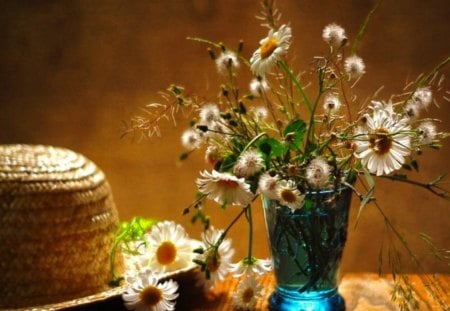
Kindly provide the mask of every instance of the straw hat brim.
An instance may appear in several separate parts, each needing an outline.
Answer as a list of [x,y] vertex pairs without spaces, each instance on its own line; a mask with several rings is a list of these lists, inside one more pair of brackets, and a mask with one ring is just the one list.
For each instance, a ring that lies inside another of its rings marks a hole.
[[[98,303],[121,296],[125,291],[127,287],[124,283],[116,287],[106,290],[102,292],[87,296],[86,297],[78,298],[67,301],[38,306],[33,306],[24,308],[12,309],[6,309],[12,311],[49,311],[60,310],[77,307],[88,306],[92,304]],[[176,280],[179,278],[187,277],[191,277],[192,272],[197,269],[196,265],[192,264],[187,267],[177,270],[163,274],[160,278],[163,279],[172,279]],[[7,311],[4,309],[0,309],[0,311]]]

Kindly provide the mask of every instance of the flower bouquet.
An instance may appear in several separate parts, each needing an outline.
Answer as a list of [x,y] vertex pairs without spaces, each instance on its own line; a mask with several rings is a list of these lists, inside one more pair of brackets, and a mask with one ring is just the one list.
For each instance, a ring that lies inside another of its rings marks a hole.
[[[201,172],[196,182],[198,188],[196,200],[182,211],[185,215],[191,212],[193,221],[201,221],[205,228],[203,243],[194,248],[192,260],[204,275],[204,288],[211,288],[216,281],[223,281],[229,272],[241,278],[234,300],[237,308],[254,309],[261,290],[257,279],[271,268],[270,261],[254,257],[252,252],[253,234],[252,204],[261,197],[277,283],[277,288],[270,298],[270,308],[276,310],[295,310],[311,307],[315,310],[342,310],[345,304],[337,291],[337,272],[345,243],[350,203],[352,194],[361,199],[356,222],[367,204],[373,204],[383,217],[392,247],[388,262],[394,276],[395,284],[392,297],[402,309],[416,308],[417,302],[407,275],[401,273],[398,251],[393,247],[398,244],[406,250],[415,263],[420,264],[404,238],[394,226],[373,196],[377,178],[384,178],[425,188],[438,196],[448,200],[450,194],[442,185],[445,174],[428,183],[422,183],[408,178],[407,171],[418,170],[418,158],[426,148],[438,149],[442,140],[450,134],[437,130],[437,121],[423,116],[436,99],[435,93],[441,92],[440,70],[450,61],[450,57],[391,97],[383,100],[376,95],[363,102],[351,95],[366,72],[364,60],[358,54],[358,47],[370,19],[378,5],[368,15],[355,38],[350,41],[341,25],[329,24],[322,30],[325,52],[313,60],[313,81],[305,81],[304,76],[291,66],[290,46],[292,39],[292,28],[287,24],[280,23],[281,18],[272,1],[264,0],[259,17],[268,32],[251,56],[246,58],[242,41],[236,49],[201,38],[188,39],[207,45],[209,54],[223,80],[216,101],[205,101],[194,95],[186,96],[183,86],[171,85],[163,95],[164,101],[146,106],[146,115],[133,118],[125,133],[140,133],[148,137],[161,134],[157,123],[166,119],[176,120],[182,112],[194,115],[187,130],[182,134],[181,141],[186,150],[179,159],[184,160],[201,151],[209,168]],[[232,249],[227,234],[240,219],[249,225],[248,254],[237,263],[231,263]],[[213,229],[205,204],[208,199],[214,201],[223,209],[236,211],[236,216],[224,230]],[[248,69],[253,77],[246,92],[240,88],[239,72]],[[433,292],[433,283],[431,279],[429,288]],[[435,297],[442,306],[446,303]]]

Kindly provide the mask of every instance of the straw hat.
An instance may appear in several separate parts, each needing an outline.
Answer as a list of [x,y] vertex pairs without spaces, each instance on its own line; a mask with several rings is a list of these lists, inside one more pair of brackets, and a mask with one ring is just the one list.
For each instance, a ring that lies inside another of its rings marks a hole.
[[118,294],[124,290],[120,287],[111,289],[108,284],[111,278],[109,256],[119,224],[118,215],[113,200],[110,187],[103,172],[92,162],[85,157],[68,149],[38,145],[0,145],[0,309],[13,309],[17,308],[56,309],[97,301]]

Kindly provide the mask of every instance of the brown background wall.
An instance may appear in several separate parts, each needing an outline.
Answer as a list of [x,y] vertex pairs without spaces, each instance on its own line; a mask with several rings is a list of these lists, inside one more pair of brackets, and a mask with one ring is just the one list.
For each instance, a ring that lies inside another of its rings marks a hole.
[[[140,142],[119,138],[123,121],[127,121],[146,104],[158,100],[157,92],[174,81],[212,101],[217,95],[215,69],[205,52],[205,46],[184,39],[188,36],[198,36],[234,46],[240,38],[246,41],[245,55],[249,57],[266,32],[253,17],[259,8],[258,1],[229,0],[225,1],[187,0],[183,1],[1,1],[0,6],[0,143],[36,143],[63,146],[85,154],[105,171],[112,185],[117,206],[122,219],[126,220],[136,214],[180,221],[196,237],[200,228],[190,226],[188,217],[181,217],[181,210],[193,199],[195,188],[194,181],[203,165],[201,159],[193,159],[181,166],[176,162],[180,151],[179,136],[188,122],[181,121],[179,127],[163,126],[163,138]],[[386,100],[392,92],[401,92],[405,82],[428,70],[450,54],[450,6],[447,0],[385,0],[370,24],[359,53],[366,61],[368,73],[360,83],[358,93],[364,99],[382,85],[386,86],[381,94]],[[429,271],[441,271],[447,267],[425,258],[426,251],[417,241],[420,230],[429,233],[440,247],[449,247],[448,214],[449,203],[422,190],[383,181],[376,191],[380,204],[408,236]],[[292,49],[299,53],[295,61],[299,68],[307,69],[311,58],[322,51],[321,30],[328,22],[337,22],[346,28],[349,37],[353,38],[374,1],[349,0],[335,1],[315,0],[293,1],[278,1],[284,20],[292,25],[294,37]],[[383,229],[382,221],[374,208],[368,206],[357,229],[350,228],[350,235],[344,261],[344,270],[376,270],[378,250],[382,241]],[[449,141],[440,152],[428,151],[421,162],[422,180],[428,180],[443,172],[449,171]],[[267,248],[261,212],[256,210],[255,222],[257,242],[256,255],[267,256]],[[431,115],[443,119],[439,129],[450,131],[450,104],[441,100],[440,109],[430,108]],[[231,232],[239,254],[244,254],[246,241],[242,236],[246,229],[243,224]],[[212,205],[213,224],[223,228],[235,210],[225,214]]]

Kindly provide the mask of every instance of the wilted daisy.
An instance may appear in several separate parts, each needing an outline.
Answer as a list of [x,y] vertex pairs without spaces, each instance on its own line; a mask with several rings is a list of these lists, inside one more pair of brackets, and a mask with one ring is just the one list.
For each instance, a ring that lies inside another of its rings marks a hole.
[[304,197],[297,188],[295,182],[288,180],[280,180],[278,188],[278,199],[281,205],[286,206],[290,208],[292,212],[303,207]]
[[267,198],[271,200],[275,200],[278,199],[278,184],[280,180],[278,176],[272,176],[268,173],[266,172],[260,176],[259,182],[258,186],[261,193]]
[[220,148],[217,146],[213,145],[209,145],[205,153],[205,161],[210,164],[213,165],[214,165],[222,158]]
[[268,84],[265,79],[259,78],[255,78],[250,82],[249,89],[250,89],[250,93],[255,97],[259,97],[270,88]]
[[321,157],[317,157],[310,162],[306,168],[305,172],[305,176],[308,183],[311,187],[315,189],[319,189],[327,187],[330,183],[330,178],[331,168],[329,164]]
[[219,73],[223,74],[227,74],[230,70],[234,70],[238,68],[239,68],[239,61],[237,55],[233,52],[229,50],[225,50],[227,51],[222,52],[220,56],[215,60],[217,68]]
[[413,99],[414,103],[418,104],[420,108],[424,109],[428,108],[428,107],[432,101],[432,91],[427,87],[421,87],[414,92],[412,96],[412,101]]
[[234,277],[240,277],[244,275],[249,276],[254,275],[261,276],[268,272],[272,270],[272,261],[267,259],[260,259],[252,257],[250,258],[246,257],[234,265],[232,271]]
[[338,97],[332,94],[330,94],[326,96],[324,100],[323,107],[326,112],[330,114],[335,114],[339,111],[341,104],[341,103]]
[[373,111],[373,115],[365,114],[366,126],[358,130],[356,134],[356,150],[355,154],[369,170],[372,173],[376,173],[376,175],[388,174],[395,170],[399,169],[405,161],[405,156],[409,156],[411,142],[410,133],[410,129],[406,122],[395,118],[389,110],[383,109],[377,109]]
[[260,153],[253,149],[249,149],[242,153],[239,157],[234,167],[234,172],[237,176],[241,177],[245,177],[252,176],[260,172],[264,167],[264,161]]
[[244,178],[239,178],[229,173],[222,173],[214,170],[210,173],[206,171],[200,173],[203,178],[198,178],[196,182],[200,192],[204,194],[209,198],[222,205],[226,204],[246,206],[252,201],[254,195],[250,190],[250,185],[246,183]]
[[148,241],[148,251],[150,255],[145,254],[144,257],[148,258],[148,266],[153,272],[162,273],[173,271],[187,266],[191,263],[193,256],[193,247],[191,246],[191,242],[182,226],[172,221],[165,221],[155,224],[145,236]]
[[352,55],[345,59],[344,64],[344,68],[346,72],[350,77],[351,78],[357,78],[361,76],[365,73],[365,65],[362,59],[362,58],[359,57],[355,55]]
[[258,283],[256,279],[248,277],[242,280],[241,280],[233,297],[233,303],[235,307],[239,310],[254,310],[256,306],[258,300],[261,296],[262,286]]
[[178,291],[178,285],[174,280],[169,280],[159,284],[158,278],[155,275],[148,271],[141,273],[136,277],[127,279],[128,285],[126,290],[122,295],[125,306],[128,310],[145,311],[158,311],[175,310],[175,300],[178,296],[177,289]]
[[199,113],[200,120],[200,124],[209,126],[220,119],[220,111],[217,105],[215,104],[207,104],[203,106],[202,106]]
[[223,281],[232,270],[233,267],[232,262],[232,258],[234,254],[234,250],[231,246],[231,239],[224,239],[217,249],[215,244],[222,238],[223,230],[219,230],[212,227],[202,233],[202,241],[206,250],[208,250],[197,258],[205,263],[208,272],[209,280],[206,281],[210,284],[214,284],[218,281]]
[[189,150],[193,150],[198,148],[201,147],[201,146],[204,141],[203,137],[201,133],[193,129],[189,129],[184,131],[181,137],[182,145],[185,148]]
[[339,47],[344,45],[347,41],[346,35],[345,34],[345,30],[340,26],[334,23],[328,25],[323,29],[322,36],[324,40],[324,41],[333,46]]
[[418,135],[420,144],[425,145],[432,143],[436,136],[436,129],[435,125],[431,122],[422,122],[417,128]]
[[268,36],[260,41],[260,47],[255,51],[250,60],[251,65],[251,69],[254,74],[259,76],[264,77],[266,73],[272,69],[272,68],[277,62],[287,51],[290,45],[291,33],[291,28],[285,25],[282,25],[277,32],[273,29],[269,30]]

